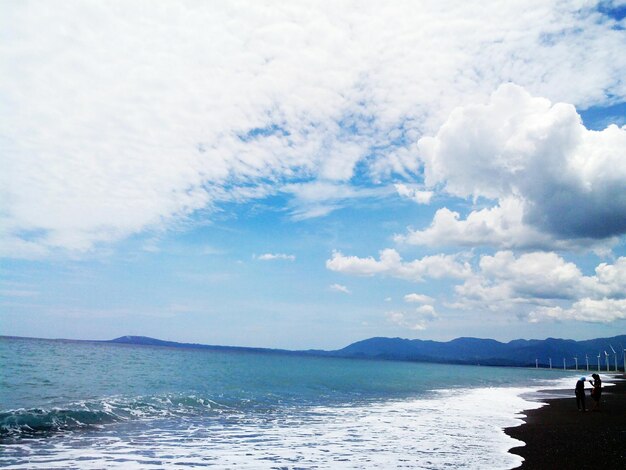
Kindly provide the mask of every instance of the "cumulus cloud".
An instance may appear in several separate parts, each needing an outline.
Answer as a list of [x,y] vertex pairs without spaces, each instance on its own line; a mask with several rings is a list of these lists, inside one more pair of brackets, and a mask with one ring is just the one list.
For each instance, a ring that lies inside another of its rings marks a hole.
[[579,290],[582,274],[575,264],[567,262],[554,253],[537,252],[524,254],[518,257],[511,251],[497,252],[494,256],[485,255],[480,258],[478,271],[463,284],[457,287],[456,292],[463,298],[467,300],[477,300],[493,309],[498,309],[498,303],[533,302],[539,299],[573,299]]
[[351,292],[346,286],[339,284],[333,284],[329,286],[330,289],[336,292],[338,292],[346,294],[351,294]]
[[585,276],[577,266],[554,253],[540,252],[527,253],[517,256],[512,252],[504,251],[491,256],[486,254],[480,258],[478,269],[460,285],[455,288],[459,301],[453,305],[457,307],[515,313],[532,321],[538,321],[548,319],[571,319],[592,322],[608,322],[619,319],[625,318],[623,306],[626,298],[626,257],[620,257],[613,264],[603,263],[597,265],[594,276]]
[[438,318],[437,313],[432,305],[424,305],[411,311],[391,311],[386,313],[387,320],[401,327],[417,331],[425,330],[428,324]]
[[[504,248],[531,248],[552,247],[556,244],[551,236],[523,223],[524,206],[523,201],[517,198],[505,198],[496,206],[470,212],[466,219],[461,219],[460,214],[445,207],[437,210],[430,226],[423,230],[408,230],[407,235],[396,235],[395,240],[400,243],[431,246],[437,246],[442,244],[467,247],[480,245],[497,246]],[[564,241],[562,247],[568,244]]]
[[[476,311],[489,311],[505,315],[514,315],[532,322],[551,320],[572,320],[607,323],[626,318],[626,257],[620,257],[612,263],[603,262],[597,265],[593,275],[585,275],[577,265],[552,252],[531,252],[518,255],[511,251],[501,251],[491,255],[481,255],[473,271],[468,262],[453,256],[438,255],[407,262],[403,261],[394,249],[381,250],[380,259],[346,256],[336,251],[326,264],[328,269],[350,275],[365,276],[383,275],[418,282],[428,278],[446,278],[461,280],[454,288],[455,299],[446,303],[447,308]],[[404,296],[404,302],[422,304],[414,312],[394,311],[388,313],[388,320],[404,325],[424,325],[422,316],[418,321],[413,321],[416,314],[433,313],[432,318],[436,316],[434,308],[435,299],[424,294],[411,293]]]
[[[153,228],[169,227],[201,209],[205,215],[227,200],[240,202],[278,192],[288,184],[304,181],[349,182],[357,173],[373,181],[418,170],[412,145],[423,133],[433,133],[454,107],[479,100],[501,83],[514,80],[537,94],[585,107],[625,98],[623,30],[591,2],[584,5],[528,0],[507,2],[483,12],[464,1],[425,4],[416,9],[412,2],[394,2],[382,8],[380,4],[325,3],[245,2],[238,3],[190,2],[9,2],[3,10],[3,38],[0,54],[0,137],[2,148],[0,182],[0,225],[7,256],[40,257],[55,249],[82,251]],[[568,214],[562,227],[552,218],[542,219],[540,208],[530,208],[526,216],[533,225],[553,232],[604,237],[621,230],[618,222],[599,224],[595,233],[589,227],[592,220],[599,222],[599,207],[615,193],[621,174],[612,172],[614,156],[605,150],[622,141],[620,129],[582,139],[584,149],[604,155],[605,173],[586,160],[579,162],[582,183],[577,185],[568,177],[540,206],[552,210],[572,208],[558,194],[592,191],[593,195],[581,208],[589,213],[578,225]],[[337,207],[331,203],[302,211],[302,217],[322,216]],[[563,133],[574,128],[566,109],[557,120]],[[523,193],[536,204],[547,186],[540,184],[536,191]],[[447,189],[467,191],[463,183],[451,181]],[[435,167],[429,178],[449,178]],[[607,211],[621,208],[619,201],[607,204]],[[561,143],[557,134],[550,134],[552,142]],[[606,184],[604,194],[597,190],[597,184]]]
[[361,276],[384,275],[414,281],[422,281],[426,278],[440,279],[445,278],[462,278],[467,276],[472,272],[468,263],[461,260],[455,255],[441,255],[428,256],[411,261],[403,261],[399,253],[393,249],[386,249],[381,251],[379,261],[372,257],[362,258],[354,256],[345,256],[338,251],[334,252],[331,258],[326,261],[326,267],[332,271]]
[[291,261],[295,261],[296,258],[295,255],[280,253],[266,253],[256,257],[256,259],[263,261],[284,260]]
[[574,320],[599,323],[609,323],[618,320],[626,319],[626,299],[601,299],[597,300],[586,298],[576,302],[569,308],[563,308],[559,306],[551,307],[540,307],[530,313],[529,318],[531,322],[538,322],[547,319],[560,320]]
[[411,232],[402,239],[411,243],[430,245],[444,243],[468,245],[495,244],[501,247],[562,247],[576,243],[589,246],[598,240],[619,236],[626,232],[626,129],[612,125],[601,131],[586,130],[572,104],[552,103],[546,99],[533,97],[522,87],[507,83],[495,90],[487,104],[463,106],[453,111],[434,137],[422,137],[418,144],[420,156],[424,161],[426,185],[444,187],[449,194],[461,197],[486,198],[497,201],[495,207],[471,212],[465,220],[449,209],[440,209],[429,229]]

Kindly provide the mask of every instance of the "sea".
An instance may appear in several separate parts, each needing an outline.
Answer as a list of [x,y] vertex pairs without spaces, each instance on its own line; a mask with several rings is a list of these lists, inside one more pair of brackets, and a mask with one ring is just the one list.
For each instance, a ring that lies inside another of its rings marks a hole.
[[521,424],[524,410],[543,406],[536,392],[542,389],[572,388],[580,372],[557,370],[433,364],[288,355],[272,353],[173,348],[90,342],[12,338],[0,337],[0,467],[16,469],[119,469],[186,468],[248,469],[479,469],[509,469],[521,465],[522,458],[507,451],[521,443],[504,434],[503,428]]

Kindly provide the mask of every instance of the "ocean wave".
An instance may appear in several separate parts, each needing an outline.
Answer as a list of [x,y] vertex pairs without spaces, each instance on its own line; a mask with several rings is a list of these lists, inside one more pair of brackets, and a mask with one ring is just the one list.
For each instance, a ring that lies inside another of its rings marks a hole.
[[42,435],[47,435],[54,432],[71,430],[86,427],[93,427],[117,421],[115,414],[102,411],[60,409],[47,410],[43,409],[19,409],[0,413],[0,437],[10,437],[23,436],[32,437]]
[[62,408],[39,408],[8,410],[0,412],[0,438],[43,437],[56,432],[71,431],[86,428],[97,428],[105,425],[128,420],[150,420],[169,417],[199,416],[210,414],[239,413],[244,402],[228,404],[220,403],[214,400],[193,395],[183,395],[167,394],[165,395],[128,398],[124,397],[110,397],[105,399],[74,403]]

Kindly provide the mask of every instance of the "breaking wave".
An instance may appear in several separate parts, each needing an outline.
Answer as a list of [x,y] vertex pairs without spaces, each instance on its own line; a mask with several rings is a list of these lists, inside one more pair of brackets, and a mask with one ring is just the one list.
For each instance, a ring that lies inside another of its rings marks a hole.
[[232,406],[222,404],[210,399],[195,396],[173,395],[163,395],[165,396],[128,398],[110,398],[98,401],[77,403],[65,408],[56,408],[48,409],[38,408],[9,410],[0,413],[0,438],[40,437],[59,432],[71,431],[86,428],[97,428],[109,424],[136,419],[149,420],[168,417],[200,416],[209,414],[236,413],[251,405],[250,401],[237,403]]

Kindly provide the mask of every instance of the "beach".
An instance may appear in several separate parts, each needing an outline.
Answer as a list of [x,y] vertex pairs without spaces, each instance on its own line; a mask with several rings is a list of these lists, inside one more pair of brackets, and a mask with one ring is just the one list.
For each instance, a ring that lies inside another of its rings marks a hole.
[[[608,469],[626,468],[626,382],[621,374],[615,376],[614,386],[604,387],[599,412],[581,412],[577,410],[574,394],[574,381],[570,391],[563,391],[568,398],[558,398],[543,400],[549,405],[525,412],[525,424],[504,430],[508,435],[525,443],[524,446],[512,448],[509,452],[522,456],[524,461],[520,469],[546,469],[550,468],[569,469],[603,468]],[[588,410],[592,407],[593,403],[587,390],[586,403]]]

